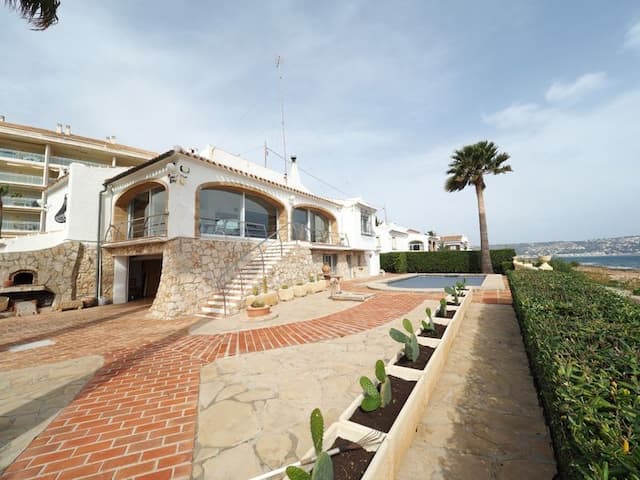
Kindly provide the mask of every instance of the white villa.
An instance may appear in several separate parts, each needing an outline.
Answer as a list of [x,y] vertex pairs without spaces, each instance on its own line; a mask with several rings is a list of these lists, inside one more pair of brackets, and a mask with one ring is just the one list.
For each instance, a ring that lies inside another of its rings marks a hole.
[[459,234],[438,236],[440,235],[429,235],[421,232],[415,229],[404,227],[392,222],[384,222],[375,227],[376,240],[378,247],[380,253],[418,251],[457,250],[470,250],[469,241],[467,237]]
[[[72,164],[69,174],[48,187],[46,233],[22,237],[18,243],[7,241],[0,251],[0,275],[11,278],[12,272],[28,270],[60,300],[72,300],[81,296],[93,296],[119,303],[145,297],[154,297],[151,313],[158,317],[172,317],[183,314],[232,312],[244,305],[244,299],[254,287],[274,289],[284,284],[292,286],[318,276],[326,263],[334,276],[345,279],[374,275],[379,272],[379,258],[373,224],[376,209],[359,198],[341,200],[326,198],[312,193],[301,183],[295,158],[291,159],[289,174],[284,175],[210,146],[200,152],[175,148],[134,167],[126,169],[101,168]],[[50,269],[80,272],[47,284],[42,279],[51,279]],[[66,264],[54,265],[50,249],[58,249]],[[101,266],[89,272],[91,263]]]

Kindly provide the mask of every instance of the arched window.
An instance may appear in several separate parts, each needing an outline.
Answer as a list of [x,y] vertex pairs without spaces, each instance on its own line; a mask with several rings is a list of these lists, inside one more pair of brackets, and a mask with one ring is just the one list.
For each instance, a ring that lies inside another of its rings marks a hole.
[[292,240],[298,240],[322,243],[331,243],[331,233],[330,229],[331,221],[328,216],[316,211],[304,208],[294,208],[292,216]]
[[266,238],[277,231],[278,207],[265,198],[251,193],[237,190],[217,187],[206,187],[199,192],[199,202],[200,234],[241,236],[255,238]]
[[416,251],[423,251],[424,249],[424,243],[420,241],[413,241],[409,242],[409,250]]
[[168,212],[167,208],[168,198],[165,186],[156,182],[145,182],[134,186],[123,193],[116,201],[113,213],[112,224],[106,234],[106,238],[112,241],[119,241],[137,238],[160,236],[166,236],[167,229]]

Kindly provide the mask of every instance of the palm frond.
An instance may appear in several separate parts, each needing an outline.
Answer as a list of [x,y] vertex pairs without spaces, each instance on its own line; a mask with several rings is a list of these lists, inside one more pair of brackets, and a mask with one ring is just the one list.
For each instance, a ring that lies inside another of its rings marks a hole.
[[60,5],[60,0],[5,0],[5,4],[9,7],[19,12],[21,16],[34,26],[33,30],[44,30],[58,22],[57,11]]

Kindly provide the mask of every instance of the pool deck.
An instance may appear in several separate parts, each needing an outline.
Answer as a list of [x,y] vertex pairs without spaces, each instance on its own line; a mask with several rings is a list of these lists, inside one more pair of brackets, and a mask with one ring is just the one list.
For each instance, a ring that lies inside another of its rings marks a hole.
[[[410,274],[388,275],[370,282],[366,283],[368,289],[395,292],[442,292],[443,288],[407,288],[391,286],[389,283],[418,276],[427,276],[431,274],[421,274],[412,273]],[[503,280],[503,276],[498,274],[479,274],[475,275],[471,274],[433,274],[431,275],[440,277],[445,276],[458,277],[462,276],[466,277],[473,276],[487,276],[481,285],[477,286],[467,285],[467,288],[473,290],[503,290],[507,288]]]

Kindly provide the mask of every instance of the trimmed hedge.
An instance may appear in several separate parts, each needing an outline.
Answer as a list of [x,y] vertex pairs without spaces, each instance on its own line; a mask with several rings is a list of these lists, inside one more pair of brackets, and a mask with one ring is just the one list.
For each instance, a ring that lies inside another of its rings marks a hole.
[[[393,252],[380,254],[381,268],[387,272],[396,273],[481,273],[481,264],[480,251],[461,251],[444,250],[435,252],[414,251],[410,252]],[[512,264],[512,259],[515,255],[515,251],[511,249],[490,250],[493,268],[495,273],[505,273],[505,268]]]
[[640,306],[592,282],[577,272],[549,272],[513,271],[508,273],[516,311],[530,363],[551,432],[561,477],[566,480],[599,479],[617,480],[628,479],[640,480]]

